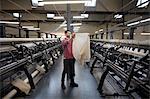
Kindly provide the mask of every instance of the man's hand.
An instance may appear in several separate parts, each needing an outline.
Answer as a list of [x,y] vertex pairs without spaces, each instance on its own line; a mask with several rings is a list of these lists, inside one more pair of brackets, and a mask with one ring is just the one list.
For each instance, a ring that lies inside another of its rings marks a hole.
[[75,38],[75,33],[72,33],[72,38]]

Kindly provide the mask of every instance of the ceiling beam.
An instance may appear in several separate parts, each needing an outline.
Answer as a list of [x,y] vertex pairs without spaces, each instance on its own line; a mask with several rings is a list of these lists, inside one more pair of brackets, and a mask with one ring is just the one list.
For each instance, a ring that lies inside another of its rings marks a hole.
[[[149,15],[150,13],[150,11],[138,12],[140,11],[135,11],[125,12],[127,11],[123,12],[119,11],[121,12],[117,12],[118,13],[122,14],[123,13],[128,14],[141,15]],[[57,11],[47,10],[28,10],[29,12],[34,13],[44,14],[48,13],[52,13],[57,14]],[[116,13],[116,12],[110,11],[86,11],[87,14],[111,14]],[[23,10],[1,10],[9,13],[17,12],[24,13],[27,13]],[[83,13],[83,11],[72,11],[72,13]],[[67,12],[65,11],[59,11],[60,14],[64,14]]]
[[[44,20],[21,20],[21,22],[41,22],[42,23],[43,22],[44,23],[45,22],[64,22],[64,20],[58,20],[48,19],[50,20],[46,20],[44,22],[43,21]],[[114,23],[119,23],[123,21],[119,21],[105,20],[83,20],[82,21],[83,22],[99,22],[106,23],[108,22],[111,23],[109,22]],[[6,21],[15,22],[19,20],[1,20],[4,21]],[[74,22],[78,22],[76,21],[78,20],[74,20],[73,21]],[[80,21],[81,21],[81,20],[79,20],[78,21]]]

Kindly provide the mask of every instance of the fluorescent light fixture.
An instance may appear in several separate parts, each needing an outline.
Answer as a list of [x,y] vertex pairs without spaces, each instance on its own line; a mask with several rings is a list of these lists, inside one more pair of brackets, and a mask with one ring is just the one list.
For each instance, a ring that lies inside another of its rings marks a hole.
[[145,19],[135,22],[127,24],[127,26],[131,26],[136,25],[140,23],[142,23],[150,21],[150,18],[146,18],[148,19]]
[[82,17],[87,18],[89,17],[89,14],[81,14]]
[[31,0],[32,4],[32,7],[33,5],[35,9],[38,5],[38,3],[44,1],[42,0]]
[[95,31],[95,33],[98,33],[98,31]]
[[99,32],[103,32],[103,29],[100,29]]
[[148,18],[140,21],[141,23],[150,21],[150,18]]
[[141,35],[150,36],[150,33],[141,33]]
[[54,18],[55,14],[47,14],[47,18]]
[[124,35],[129,35],[129,33],[124,33]]
[[[129,35],[129,33],[124,33],[124,35]],[[136,34],[135,32],[134,35]]]
[[114,18],[118,19],[123,17],[123,15],[117,14],[113,16],[115,17]]
[[22,28],[29,30],[31,30],[36,31],[41,29],[39,28],[34,28],[34,26],[30,26],[32,25],[28,26],[22,26]]
[[148,5],[150,1],[148,0],[138,0],[137,5],[135,5],[139,7],[137,8],[142,8],[148,6]]
[[18,13],[13,13],[13,16],[17,18],[19,18],[19,14],[21,18],[22,16],[22,15]]
[[92,0],[88,2],[86,2],[84,6],[91,7],[95,7],[96,5],[96,0]]
[[69,25],[73,26],[79,26],[83,24],[81,23],[73,23]]
[[[81,23],[74,23],[70,24],[70,26],[79,26],[83,24]],[[64,27],[68,25],[66,24],[62,24],[59,26],[63,27],[64,25]]]
[[86,17],[80,16],[73,16],[74,19],[82,19]]
[[27,28],[27,30],[37,31],[41,29],[39,28]]
[[140,23],[139,21],[136,22],[127,24],[127,26],[131,26],[136,25]]
[[76,1],[71,0],[67,1],[51,1],[39,2],[38,5],[40,6],[49,5],[56,4],[54,5],[59,4],[82,4],[83,3],[84,4],[90,1],[91,0],[78,0]]
[[53,19],[64,19],[64,17],[62,16],[57,16],[53,17]]
[[59,26],[64,27],[68,26],[66,25],[68,24],[62,24]]
[[35,6],[30,7],[33,9],[38,8]]
[[22,26],[22,28],[34,28],[34,26]]
[[0,23],[5,24],[12,24],[16,25],[20,23],[18,22],[14,22],[4,21],[0,21]]

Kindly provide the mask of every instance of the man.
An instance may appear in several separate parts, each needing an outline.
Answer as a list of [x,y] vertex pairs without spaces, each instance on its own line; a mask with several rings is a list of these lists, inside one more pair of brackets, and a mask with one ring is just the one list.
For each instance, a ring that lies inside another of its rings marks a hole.
[[62,89],[65,89],[66,88],[64,82],[65,78],[65,74],[67,74],[69,76],[70,80],[70,86],[73,87],[78,87],[78,84],[74,82],[75,72],[74,63],[75,65],[75,58],[73,57],[72,48],[73,39],[75,36],[75,34],[72,34],[72,37],[70,37],[71,35],[70,36],[71,32],[69,35],[69,31],[65,31],[65,36],[66,36],[64,40],[63,39],[62,44],[64,51],[64,68],[62,74],[61,85]]

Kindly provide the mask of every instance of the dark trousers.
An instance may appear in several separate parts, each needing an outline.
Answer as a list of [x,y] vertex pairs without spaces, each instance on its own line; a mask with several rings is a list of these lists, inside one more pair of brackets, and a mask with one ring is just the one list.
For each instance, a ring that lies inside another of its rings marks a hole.
[[75,59],[64,59],[64,63],[63,61],[64,65],[64,66],[62,74],[62,79],[61,80],[63,84],[64,82],[66,73],[68,75],[72,83],[74,83],[75,69],[74,65],[75,63]]

